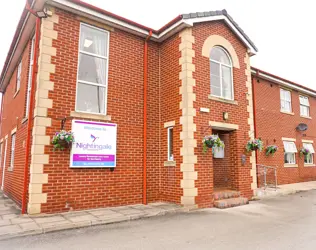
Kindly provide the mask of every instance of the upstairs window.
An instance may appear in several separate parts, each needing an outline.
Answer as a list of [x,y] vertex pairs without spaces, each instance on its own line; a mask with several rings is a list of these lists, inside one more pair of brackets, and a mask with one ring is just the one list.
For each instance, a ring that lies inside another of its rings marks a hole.
[[220,47],[214,47],[211,51],[210,56],[211,88],[211,95],[222,98],[232,100],[234,99],[233,92],[233,86],[232,67],[232,63],[230,57],[226,51]]
[[300,106],[300,115],[302,116],[309,117],[310,115],[310,106],[308,97],[304,96],[299,96]]
[[20,62],[17,69],[17,73],[16,88],[16,92],[18,92],[20,90],[21,82],[22,64],[22,61],[20,61]]
[[296,142],[290,141],[283,141],[284,147],[284,162],[287,164],[296,164],[295,154],[297,153],[297,149],[295,143]]
[[78,72],[77,91],[76,102],[76,111],[100,114],[106,114],[106,102],[108,67],[108,52],[109,32],[86,24],[81,24],[80,33]]
[[28,78],[27,91],[26,102],[25,117],[28,117],[30,102],[30,96],[32,84],[33,64],[34,66],[34,50],[35,38],[34,36],[31,42],[30,60],[29,65],[29,73]]
[[281,89],[280,91],[281,107],[281,111],[291,113],[292,111],[291,96],[291,92],[287,90]]

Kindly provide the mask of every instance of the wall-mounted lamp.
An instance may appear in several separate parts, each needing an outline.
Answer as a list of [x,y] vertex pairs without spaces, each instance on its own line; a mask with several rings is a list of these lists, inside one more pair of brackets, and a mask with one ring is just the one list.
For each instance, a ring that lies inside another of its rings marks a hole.
[[37,17],[40,18],[47,18],[48,16],[47,12],[47,8],[45,8],[41,10],[36,10],[32,9],[27,0],[26,6],[25,8],[32,14]]

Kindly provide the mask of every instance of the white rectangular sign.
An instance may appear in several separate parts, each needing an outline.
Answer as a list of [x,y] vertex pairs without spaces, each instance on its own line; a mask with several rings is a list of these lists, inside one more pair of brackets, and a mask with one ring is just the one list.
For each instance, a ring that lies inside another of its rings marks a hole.
[[86,121],[74,120],[72,122],[72,132],[74,133],[74,137],[75,141],[72,146],[70,164],[70,168],[111,168],[116,167],[116,147],[117,125],[115,124]]

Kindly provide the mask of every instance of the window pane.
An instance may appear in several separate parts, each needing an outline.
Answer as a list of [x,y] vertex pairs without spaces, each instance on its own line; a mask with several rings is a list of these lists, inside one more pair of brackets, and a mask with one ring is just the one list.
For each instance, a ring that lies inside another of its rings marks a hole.
[[168,131],[169,135],[168,133],[168,141],[169,139],[168,144],[169,148],[168,149],[168,160],[174,160],[173,157],[173,128],[169,128]]
[[301,105],[300,108],[300,114],[303,116],[309,116],[309,107]]
[[80,50],[91,53],[96,54],[100,56],[107,56],[107,44],[108,36],[106,32],[93,28],[89,27],[85,25],[81,25],[80,42]]
[[286,153],[284,154],[285,158],[284,156],[285,163],[291,164],[295,164],[295,154],[293,153]]
[[78,83],[77,98],[77,110],[87,112],[97,113],[101,113],[104,114],[105,112],[105,93],[106,89],[103,87],[95,86],[86,84]]
[[106,59],[103,59],[88,55],[84,54],[80,54],[79,57],[79,72],[78,79],[84,81],[101,84],[104,85],[106,84]]
[[304,158],[304,163],[309,164],[313,164],[313,154],[309,154],[311,155],[305,155]]
[[210,69],[211,75],[214,75],[219,77],[220,75],[220,64],[211,61],[210,65]]
[[309,106],[309,102],[308,97],[303,96],[299,96],[300,102],[300,104],[305,106]]
[[231,65],[229,57],[228,58],[227,53],[224,52],[223,49],[222,49],[218,47],[214,47],[211,51],[210,58],[212,60],[223,63],[229,65]]
[[216,76],[211,75],[211,94],[217,96],[221,96],[220,80],[220,78]]
[[228,99],[232,99],[232,82],[231,69],[230,67],[222,66],[222,75],[223,93],[223,97]]

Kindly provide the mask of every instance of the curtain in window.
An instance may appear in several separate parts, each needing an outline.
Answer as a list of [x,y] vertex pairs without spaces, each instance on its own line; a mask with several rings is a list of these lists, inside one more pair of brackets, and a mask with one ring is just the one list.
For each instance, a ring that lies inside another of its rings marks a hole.
[[[97,33],[93,33],[93,46],[94,50],[97,55],[105,56],[106,54],[106,41],[105,36],[101,36]],[[106,84],[106,59],[100,59],[96,57],[95,58],[96,69],[97,77],[98,77],[97,82],[105,86]],[[104,103],[105,101],[103,97],[105,96],[105,88],[98,86],[97,87],[97,95],[96,97],[98,101],[98,109],[99,113],[104,113]]]

